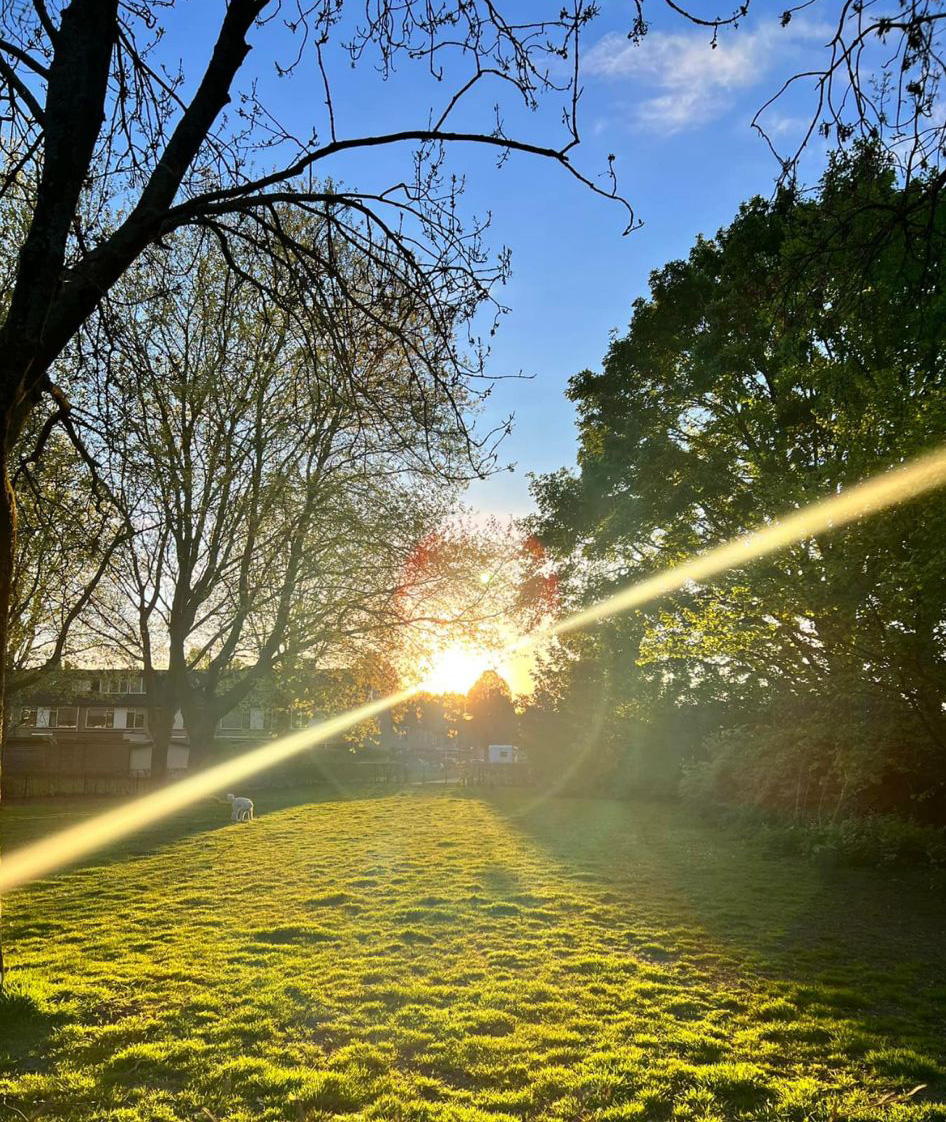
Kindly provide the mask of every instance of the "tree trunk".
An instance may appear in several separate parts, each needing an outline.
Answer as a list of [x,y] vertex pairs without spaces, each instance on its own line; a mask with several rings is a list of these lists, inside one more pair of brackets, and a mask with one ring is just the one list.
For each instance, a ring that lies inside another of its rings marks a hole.
[[379,714],[378,719],[380,730],[380,746],[383,751],[393,751],[398,745],[398,739],[394,729],[393,720],[393,715],[389,709]]
[[214,736],[218,719],[207,704],[200,698],[199,694],[192,693],[190,699],[182,711],[190,743],[189,769],[204,765],[214,745]]
[[[0,432],[0,511],[0,798],[2,798],[3,764],[5,755],[7,722],[6,717],[6,673],[8,657],[9,616],[12,597],[16,532],[16,503],[9,470],[9,441],[7,425]],[[0,929],[0,990],[5,979],[2,931]]]
[[151,712],[150,729],[152,742],[151,757],[151,784],[156,787],[165,784],[168,778],[168,755],[174,718],[174,713],[165,706],[154,707]]

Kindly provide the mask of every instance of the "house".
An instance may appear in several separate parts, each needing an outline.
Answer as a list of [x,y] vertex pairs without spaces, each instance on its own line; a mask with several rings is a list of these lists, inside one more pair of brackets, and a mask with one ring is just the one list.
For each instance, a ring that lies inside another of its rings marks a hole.
[[[152,704],[145,691],[141,673],[123,670],[68,670],[59,672],[54,680],[11,705],[11,722],[6,739],[4,769],[8,792],[17,793],[21,784],[15,783],[16,777],[59,777],[61,783],[43,785],[47,793],[109,789],[107,780],[144,778],[150,774],[153,742],[150,731]],[[189,761],[189,740],[179,712],[174,723],[168,757],[170,772],[185,772]]]
[[[12,701],[4,755],[4,790],[10,795],[124,792],[151,775],[153,741],[150,730],[157,707],[146,693],[143,674],[138,670],[112,669],[66,669],[49,676],[35,691],[27,692]],[[212,743],[195,746],[208,751],[204,762],[218,761],[295,729],[318,723],[318,718],[283,706],[271,685],[265,683],[217,723]],[[168,771],[173,775],[186,773],[191,760],[192,741],[179,711],[175,718],[168,753]]]

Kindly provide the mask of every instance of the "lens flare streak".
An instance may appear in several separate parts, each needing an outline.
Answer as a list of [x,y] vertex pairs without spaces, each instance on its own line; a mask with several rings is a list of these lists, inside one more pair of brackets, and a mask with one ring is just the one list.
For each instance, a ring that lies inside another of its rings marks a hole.
[[[699,582],[803,540],[840,527],[929,492],[946,483],[946,447],[848,489],[635,584],[582,611],[512,642],[499,656],[512,654],[649,602],[693,582]],[[169,815],[325,741],[413,696],[422,687],[416,686],[374,701],[331,719],[314,728],[292,734],[18,850],[4,858],[0,871],[0,894],[44,876]]]
[[0,866],[0,893],[36,879],[170,815],[205,797],[212,796],[258,772],[289,759],[308,748],[318,745],[406,700],[417,691],[411,688],[385,698],[379,699],[308,729],[297,732],[191,776],[12,853]]
[[566,633],[584,628],[601,620],[653,601],[690,583],[704,581],[726,570],[741,567],[757,559],[819,534],[831,531],[919,496],[946,484],[946,447],[806,507],[678,565],[664,570],[562,620],[524,636],[511,645],[510,650],[521,650]]

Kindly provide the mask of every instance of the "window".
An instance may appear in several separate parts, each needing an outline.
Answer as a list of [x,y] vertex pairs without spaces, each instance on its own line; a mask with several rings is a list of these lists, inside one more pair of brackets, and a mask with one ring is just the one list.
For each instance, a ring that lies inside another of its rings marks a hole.
[[260,731],[267,730],[270,726],[269,711],[258,708],[252,708],[248,710],[234,710],[222,717],[218,723],[218,731]]
[[123,672],[116,674],[110,674],[94,678],[90,681],[90,692],[94,693],[117,694],[144,694],[143,675],[130,672]]
[[144,729],[146,722],[146,715],[145,710],[139,709],[127,709],[126,724],[126,729]]
[[113,728],[114,720],[114,710],[110,708],[97,707],[87,709],[86,714],[86,720],[85,724],[87,728],[109,729]]
[[140,694],[144,693],[143,684],[143,678],[142,674],[123,673],[108,676],[106,680],[106,692],[116,694]]
[[219,729],[223,731],[241,731],[247,727],[248,713],[238,710],[234,710],[222,717],[218,724]]
[[78,708],[73,706],[69,706],[51,710],[50,715],[50,727],[65,728],[77,728]]
[[19,724],[21,727],[40,728],[77,728],[78,709],[73,706],[64,706],[59,708],[32,707],[22,708]]

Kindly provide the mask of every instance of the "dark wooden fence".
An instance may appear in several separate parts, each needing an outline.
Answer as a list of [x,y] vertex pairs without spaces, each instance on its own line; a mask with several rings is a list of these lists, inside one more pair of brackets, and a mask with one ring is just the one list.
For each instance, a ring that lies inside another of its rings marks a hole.
[[3,773],[2,784],[2,799],[24,799],[57,796],[132,796],[145,793],[150,782],[146,775],[104,773],[34,772],[8,772]]
[[[314,755],[267,769],[252,778],[253,790],[327,786],[343,792],[359,789],[413,785],[459,785],[473,787],[519,786],[532,782],[531,772],[527,764],[492,764],[451,760],[431,761],[374,756],[366,758],[358,754],[345,752]],[[2,781],[4,799],[24,799],[57,796],[105,796],[128,797],[146,793],[151,786],[148,772],[38,770],[15,767],[5,770]],[[192,753],[192,767],[179,778],[231,758],[233,753],[214,750],[204,753]]]

